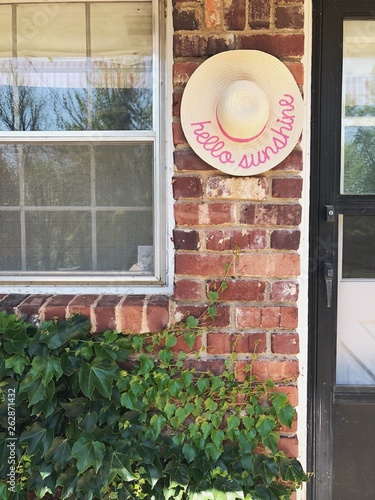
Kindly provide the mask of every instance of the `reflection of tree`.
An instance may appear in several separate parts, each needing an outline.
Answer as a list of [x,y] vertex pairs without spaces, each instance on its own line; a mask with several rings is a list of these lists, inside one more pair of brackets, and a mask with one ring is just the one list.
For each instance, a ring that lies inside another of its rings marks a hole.
[[345,186],[345,193],[355,193],[359,194],[368,193],[375,193],[375,127],[369,127],[354,127],[349,130],[350,138],[346,140],[345,147],[345,178],[344,182]]
[[45,119],[48,108],[38,95],[37,89],[28,87],[18,87],[16,93],[13,87],[9,86],[0,89],[0,129],[12,131],[30,131],[41,130],[41,126],[45,123]]
[[[345,193],[355,193],[359,194],[370,193],[375,193],[375,127],[367,126],[354,126],[346,128],[346,132],[344,152],[344,167],[345,171],[344,180],[344,189]],[[345,107],[345,117],[371,117],[375,116],[375,105],[357,105],[354,103]]]
[[63,111],[58,116],[58,123],[62,130],[86,130],[89,128],[93,130],[150,130],[152,127],[152,95],[150,90],[146,89],[129,88],[127,89],[102,88],[98,89],[93,89],[91,98],[87,91],[73,91],[68,93],[54,105],[58,114],[57,106],[63,106]]

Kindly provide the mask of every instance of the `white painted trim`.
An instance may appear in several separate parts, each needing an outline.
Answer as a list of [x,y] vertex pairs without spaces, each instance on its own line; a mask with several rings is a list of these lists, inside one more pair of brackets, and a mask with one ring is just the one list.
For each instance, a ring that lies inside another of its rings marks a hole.
[[[298,357],[300,373],[298,380],[298,430],[297,434],[299,442],[299,458],[306,471],[307,453],[307,410],[308,400],[307,396],[308,368],[308,296],[309,274],[309,219],[310,197],[310,170],[311,166],[310,155],[311,131],[311,78],[312,56],[312,0],[305,0],[304,7],[304,14],[305,22],[304,29],[305,41],[303,62],[304,66],[304,86],[305,120],[301,146],[303,150],[303,188],[301,201],[302,209],[300,256],[301,260],[301,273],[299,279],[300,290],[298,304],[300,353]],[[297,500],[306,500],[306,485],[297,494]]]

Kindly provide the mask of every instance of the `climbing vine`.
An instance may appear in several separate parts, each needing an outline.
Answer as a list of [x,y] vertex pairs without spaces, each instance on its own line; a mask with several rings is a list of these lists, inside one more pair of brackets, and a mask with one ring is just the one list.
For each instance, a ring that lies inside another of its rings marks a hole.
[[[183,322],[158,334],[130,335],[108,331],[99,336],[90,334],[91,325],[87,317],[76,315],[64,322],[47,321],[37,326],[1,311],[0,316],[0,457],[0,496],[3,500],[26,498],[31,491],[39,498],[85,499],[212,500],[289,499],[308,477],[298,460],[286,456],[278,447],[281,426],[291,427],[295,413],[285,394],[273,391],[273,382],[260,383],[251,375],[251,363],[244,382],[237,381],[233,368],[233,359],[227,360],[225,372],[198,371],[188,360],[187,350],[193,351],[199,329],[199,319],[189,316]],[[214,318],[219,291],[225,289],[225,283],[220,290],[210,292],[210,303],[204,314]]]

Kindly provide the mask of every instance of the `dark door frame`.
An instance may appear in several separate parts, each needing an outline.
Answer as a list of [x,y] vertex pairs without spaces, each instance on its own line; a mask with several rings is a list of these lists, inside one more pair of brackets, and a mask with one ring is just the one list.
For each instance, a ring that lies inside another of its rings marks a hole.
[[[313,0],[312,89],[311,127],[310,228],[309,273],[309,299],[308,388],[308,402],[307,417],[308,425],[307,448],[307,470],[314,474],[308,486],[308,500],[324,499],[332,500],[333,445],[332,440],[332,424],[335,375],[337,287],[334,287],[331,308],[326,307],[326,285],[324,279],[324,262],[332,262],[334,275],[337,276],[337,213],[357,213],[356,198],[352,196],[348,205],[348,197],[339,194],[339,177],[340,151],[338,147],[341,131],[341,114],[336,111],[341,109],[341,85],[342,59],[341,54],[343,17],[366,16],[375,10],[373,0]],[[362,207],[367,204],[370,211],[374,213],[374,197],[361,196]],[[333,205],[335,214],[333,222],[327,221],[327,205]]]

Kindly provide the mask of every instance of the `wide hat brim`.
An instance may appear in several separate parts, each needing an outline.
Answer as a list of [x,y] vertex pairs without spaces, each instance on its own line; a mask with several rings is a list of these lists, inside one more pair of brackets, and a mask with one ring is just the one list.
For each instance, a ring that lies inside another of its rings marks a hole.
[[[288,68],[277,58],[261,51],[251,50],[235,50],[214,55],[200,65],[189,79],[183,95],[181,106],[181,122],[186,139],[194,151],[208,164],[226,173],[238,176],[255,175],[273,168],[286,158],[295,147],[301,134],[304,116],[303,100],[297,84]],[[240,141],[230,138],[224,133],[217,119],[217,107],[220,98],[228,87],[235,81],[248,81],[257,84],[267,96],[269,107],[269,117],[265,126],[258,136],[248,141]]]

